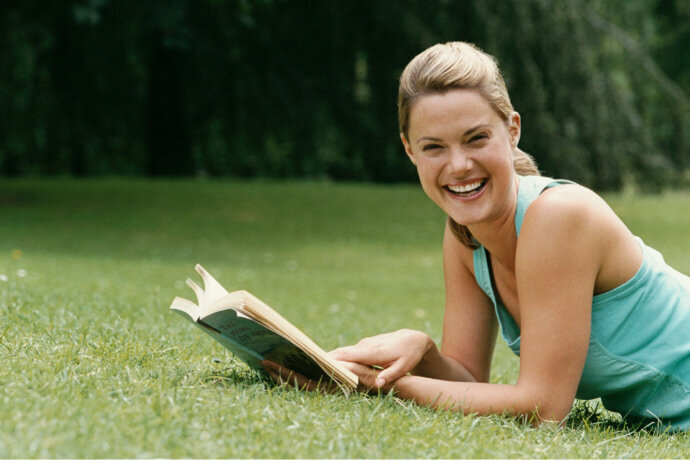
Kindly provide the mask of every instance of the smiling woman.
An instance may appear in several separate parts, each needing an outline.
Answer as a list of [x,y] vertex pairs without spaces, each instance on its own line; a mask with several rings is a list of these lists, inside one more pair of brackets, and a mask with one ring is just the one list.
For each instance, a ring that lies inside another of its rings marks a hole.
[[[409,156],[406,140],[409,136],[411,108],[420,99],[424,100],[432,96],[440,96],[452,89],[467,88],[473,89],[482,96],[483,103],[491,106],[493,114],[508,124],[513,125],[514,146],[510,149],[515,172],[520,175],[540,175],[533,158],[517,147],[520,131],[520,117],[514,109],[504,82],[495,59],[470,44],[457,42],[433,46],[413,59],[408,65],[400,81],[398,100],[398,114],[400,134]],[[467,228],[451,218],[449,222],[451,231],[467,246],[476,248],[477,244]],[[474,134],[474,129],[491,128],[491,125],[472,128],[466,134]],[[477,141],[489,135],[478,132],[475,136]]]
[[401,136],[407,154],[417,168],[421,184],[426,193],[449,217],[452,221],[466,226],[484,221],[491,221],[502,217],[512,206],[508,197],[516,192],[517,182],[512,160],[512,151],[517,145],[520,133],[520,117],[514,112],[507,121],[503,120],[477,89],[454,89],[440,94],[431,94],[418,99],[413,105],[408,133]]
[[[401,75],[399,102],[400,134],[406,153],[417,169],[424,192],[449,216],[443,245],[446,299],[441,350],[424,332],[405,330],[372,337],[331,353],[358,374],[364,391],[393,390],[400,396],[429,406],[482,414],[513,414],[541,420],[562,420],[567,416],[575,398],[601,398],[605,406],[635,421],[659,422],[676,430],[690,429],[690,278],[667,266],[660,254],[635,237],[602,199],[593,192],[574,183],[540,176],[532,159],[518,148],[522,121],[513,108],[495,60],[470,44],[456,42],[433,46],[413,59]],[[499,327],[504,340],[521,359],[518,381],[513,385],[489,384],[492,356]],[[291,371],[272,367],[269,372],[277,379],[286,379]],[[313,389],[314,383],[293,375],[301,384]]]

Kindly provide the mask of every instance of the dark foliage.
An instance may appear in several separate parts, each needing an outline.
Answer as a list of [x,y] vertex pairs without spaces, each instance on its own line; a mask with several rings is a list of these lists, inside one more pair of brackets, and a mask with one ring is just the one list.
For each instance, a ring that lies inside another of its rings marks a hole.
[[10,0],[0,11],[0,175],[68,174],[73,175],[210,175],[317,178],[390,182],[414,180],[414,171],[399,146],[395,104],[398,74],[414,55],[433,43],[460,39],[474,42],[500,60],[516,109],[522,113],[524,131],[521,147],[535,156],[546,174],[574,179],[599,189],[617,189],[632,178],[645,187],[656,188],[671,184],[690,166],[689,60],[690,10],[682,0],[641,0],[552,2],[548,0],[372,0],[117,0]]

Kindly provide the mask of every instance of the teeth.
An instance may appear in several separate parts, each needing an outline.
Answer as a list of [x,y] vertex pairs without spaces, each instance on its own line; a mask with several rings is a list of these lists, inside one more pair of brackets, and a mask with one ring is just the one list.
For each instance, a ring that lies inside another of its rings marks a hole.
[[478,189],[482,184],[482,180],[477,180],[479,181],[474,182],[464,185],[449,185],[447,186],[449,190],[455,193],[464,193],[472,191]]

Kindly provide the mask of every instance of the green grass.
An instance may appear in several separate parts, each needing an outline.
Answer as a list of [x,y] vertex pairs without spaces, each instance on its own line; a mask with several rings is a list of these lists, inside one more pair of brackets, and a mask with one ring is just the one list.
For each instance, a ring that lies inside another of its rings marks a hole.
[[[418,187],[276,182],[19,180],[0,184],[0,457],[610,457],[690,457],[688,434],[657,434],[623,428],[615,416],[578,403],[567,426],[534,427],[504,417],[478,417],[431,411],[388,396],[381,397],[310,394],[273,386],[167,309],[174,295],[191,296],[183,281],[193,274],[194,263],[201,262],[228,288],[248,288],[280,311],[327,349],[351,343],[364,336],[405,327],[421,329],[440,340],[443,293],[440,249],[444,219]],[[659,196],[611,195],[606,197],[636,233],[666,254],[669,263],[690,274],[690,193],[678,192]],[[502,344],[497,347],[492,381],[512,383],[517,375],[517,361]]]

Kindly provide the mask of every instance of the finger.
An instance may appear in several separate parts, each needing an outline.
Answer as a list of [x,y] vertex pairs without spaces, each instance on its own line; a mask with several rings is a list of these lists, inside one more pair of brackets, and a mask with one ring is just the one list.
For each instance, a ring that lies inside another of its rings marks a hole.
[[298,373],[283,367],[276,363],[266,360],[259,362],[266,371],[279,385],[289,385],[294,386],[301,390],[308,391],[318,391],[331,392],[334,390],[328,386],[312,380]]
[[405,360],[400,359],[387,368],[383,370],[377,375],[376,386],[379,388],[383,388],[386,384],[391,383],[403,376],[406,375],[407,363]]
[[344,361],[355,362],[367,365],[379,365],[383,366],[392,360],[397,358],[396,354],[392,350],[388,350],[384,348],[376,347],[348,346],[331,351],[331,355],[335,360]]
[[357,375],[359,379],[361,389],[368,392],[372,391],[385,390],[391,387],[397,379],[405,375],[404,369],[404,365],[401,365],[380,371],[369,366],[357,363],[347,362],[343,362],[344,366]]
[[359,376],[360,375],[365,375],[374,371],[371,367],[360,363],[355,362],[343,361],[342,364],[351,371]]
[[258,363],[266,370],[270,369],[276,371],[277,371],[280,366],[276,363],[269,360],[263,360]]
[[299,379],[299,374],[297,374],[291,370],[283,367],[278,367],[278,373],[285,384],[294,385],[298,385]]
[[264,360],[259,362],[259,363],[263,368],[276,382],[280,384],[284,384],[290,382],[293,375],[292,371],[283,367],[276,363],[268,360]]
[[279,385],[283,383],[281,377],[272,369],[268,368],[264,368],[265,372],[269,375],[274,382]]
[[343,362],[344,366],[357,375],[359,380],[358,391],[369,392],[373,390],[377,390],[376,385],[376,379],[378,371],[368,366],[357,363],[349,362]]
[[259,362],[265,372],[278,384],[283,384],[284,380],[280,374],[281,368],[278,364],[268,360],[264,360]]
[[290,372],[289,379],[290,383],[295,387],[301,390],[306,391],[311,391],[315,390],[317,386],[316,383],[300,374],[294,372]]

